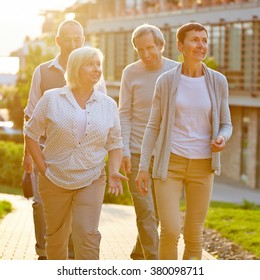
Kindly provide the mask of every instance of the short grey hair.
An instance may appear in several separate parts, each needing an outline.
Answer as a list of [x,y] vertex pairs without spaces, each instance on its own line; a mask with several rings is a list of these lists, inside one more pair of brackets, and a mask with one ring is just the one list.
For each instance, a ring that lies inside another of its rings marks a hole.
[[136,38],[148,33],[152,33],[154,40],[155,44],[162,47],[162,51],[164,51],[165,46],[166,42],[165,41],[164,36],[161,30],[157,27],[146,23],[139,26],[133,31],[131,41],[134,48],[136,51],[135,40]]
[[93,47],[85,46],[87,47],[83,47],[73,50],[69,56],[67,64],[67,69],[65,75],[66,82],[70,89],[76,88],[76,87],[80,86],[79,73],[80,67],[85,64],[90,63],[95,59],[99,58],[101,65],[102,65],[104,57],[102,52],[98,49]]

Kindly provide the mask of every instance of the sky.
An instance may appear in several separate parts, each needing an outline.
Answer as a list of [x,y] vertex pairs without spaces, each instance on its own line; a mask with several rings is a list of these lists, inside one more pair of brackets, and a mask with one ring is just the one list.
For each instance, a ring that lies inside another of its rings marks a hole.
[[62,10],[67,7],[70,6],[76,2],[76,0],[7,0],[1,1],[0,18],[0,33],[1,39],[0,48],[0,73],[3,72],[3,65],[6,65],[6,60],[1,59],[2,58],[8,56],[11,52],[21,48],[25,37],[28,36],[31,38],[35,38],[41,34],[41,26],[43,22],[43,18],[39,14],[40,11],[48,9],[53,9]]

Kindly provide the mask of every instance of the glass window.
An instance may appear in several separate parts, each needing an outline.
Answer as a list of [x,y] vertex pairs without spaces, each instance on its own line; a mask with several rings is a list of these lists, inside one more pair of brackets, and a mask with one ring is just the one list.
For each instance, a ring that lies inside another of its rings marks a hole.
[[236,23],[238,24],[234,24],[230,25],[229,32],[228,58],[229,56],[228,64],[228,69],[234,71],[240,71],[241,69],[241,57],[242,37],[242,27],[240,23]]
[[126,38],[126,64],[129,64],[133,62],[138,59],[137,54],[136,56],[136,51],[134,49],[132,45],[131,40],[132,33],[130,32],[129,32],[125,34]]
[[253,33],[251,38],[252,54],[251,52],[252,58],[252,78],[253,90],[253,94],[256,94],[257,90],[259,93],[260,89],[260,78],[259,80],[260,74],[260,21],[254,21],[252,24],[252,33]]
[[244,82],[243,86],[245,89],[249,89],[252,87],[253,69],[255,64],[254,59],[254,43],[252,24],[250,23],[244,23],[243,27],[244,29],[244,37],[243,44],[244,50],[248,50],[243,52],[243,58],[242,56],[243,62],[243,74]]
[[260,109],[258,109],[258,130],[257,147],[257,153],[256,170],[256,188],[260,189]]
[[108,33],[110,34],[106,34],[106,43],[105,62],[105,76],[108,81],[112,81],[115,80],[115,62],[117,58],[118,57],[114,54],[116,53],[115,46],[115,34],[113,33]]
[[213,56],[219,68],[220,69],[224,67],[224,60],[225,40],[225,27],[221,25],[217,25],[219,26],[213,26],[211,27],[210,38],[210,55]]
[[125,33],[117,33],[115,39],[115,76],[115,80],[120,80],[121,78],[123,68],[126,66],[126,46]]
[[177,42],[176,37],[177,29],[178,29],[177,27],[173,27],[172,29],[171,27],[171,36],[170,45],[166,39],[166,48],[170,48],[169,49],[170,58],[174,60],[179,61],[179,57],[181,56],[180,53],[177,48],[176,44]]

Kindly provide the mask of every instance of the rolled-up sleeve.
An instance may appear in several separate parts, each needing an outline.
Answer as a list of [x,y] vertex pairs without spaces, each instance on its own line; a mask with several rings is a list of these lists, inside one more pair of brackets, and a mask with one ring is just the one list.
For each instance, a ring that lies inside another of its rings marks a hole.
[[37,104],[35,109],[30,119],[25,123],[24,128],[24,134],[35,141],[39,141],[40,137],[45,134],[46,122],[46,113],[47,101],[47,97],[45,96],[41,98]]
[[35,70],[33,74],[31,86],[30,88],[28,102],[26,107],[24,110],[24,114],[28,116],[29,117],[31,117],[36,106],[36,105],[42,96],[40,86],[41,79],[40,72],[40,67],[38,66]]

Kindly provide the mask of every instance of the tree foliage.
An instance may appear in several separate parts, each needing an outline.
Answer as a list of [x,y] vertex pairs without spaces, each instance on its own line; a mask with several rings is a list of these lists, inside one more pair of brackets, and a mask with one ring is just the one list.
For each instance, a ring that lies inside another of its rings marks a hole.
[[[212,56],[207,56],[203,61],[208,67],[214,70],[217,70],[218,69],[218,65],[214,57]],[[183,62],[183,57],[181,53],[178,57],[178,61],[181,62]]]
[[23,115],[24,115],[23,111],[27,103],[31,82],[32,77],[35,69],[39,64],[50,59],[55,55],[54,43],[51,47],[50,42],[45,41],[45,46],[44,50],[40,45],[34,45],[28,41],[28,54],[24,58],[25,62],[24,67],[20,69],[17,75],[17,80],[15,88],[11,90],[9,89],[4,93],[4,97],[6,106],[9,112],[9,116],[10,120],[14,122],[14,126],[17,128],[22,129],[23,125]]

